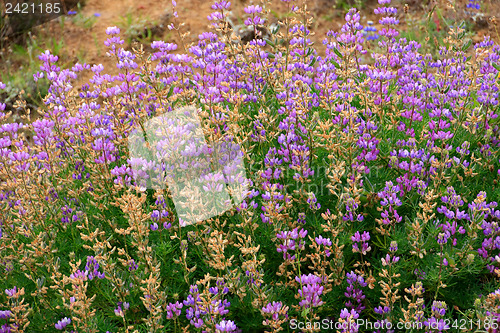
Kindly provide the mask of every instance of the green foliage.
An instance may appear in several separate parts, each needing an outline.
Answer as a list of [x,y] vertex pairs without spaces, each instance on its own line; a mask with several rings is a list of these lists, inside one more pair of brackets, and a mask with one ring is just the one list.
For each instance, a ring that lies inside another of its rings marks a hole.
[[127,44],[131,45],[133,41],[138,41],[145,44],[150,43],[152,39],[153,34],[152,33],[151,27],[155,25],[154,21],[152,21],[146,17],[142,17],[136,13],[130,11],[124,16],[120,16],[120,17],[116,24],[121,30]]
[[76,13],[71,19],[74,24],[87,30],[91,30],[95,24],[98,18],[94,15],[91,15],[87,16],[83,14],[82,9],[83,6],[78,3]]

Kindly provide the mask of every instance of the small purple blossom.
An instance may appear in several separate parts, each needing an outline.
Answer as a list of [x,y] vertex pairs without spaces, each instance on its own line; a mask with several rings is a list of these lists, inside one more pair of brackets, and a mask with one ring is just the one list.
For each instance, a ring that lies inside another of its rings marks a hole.
[[120,29],[118,27],[114,26],[112,27],[108,27],[106,30],[106,34],[109,35],[116,35],[120,33]]
[[64,317],[64,318],[60,320],[55,324],[55,328],[59,330],[63,330],[65,327],[71,323],[71,319],[66,317]]
[[171,303],[167,304],[166,311],[167,309],[167,319],[172,319],[177,317],[181,315],[181,310],[183,306],[183,304],[178,302],[174,302],[176,303]]
[[2,310],[4,311],[0,311],[0,319],[6,319],[11,317],[12,316],[12,312],[8,310]]
[[230,320],[222,320],[221,322],[215,325],[215,329],[216,328],[218,332],[234,332],[237,328],[234,322]]
[[17,287],[15,286],[11,289],[5,289],[5,292],[8,297],[14,297],[17,293]]

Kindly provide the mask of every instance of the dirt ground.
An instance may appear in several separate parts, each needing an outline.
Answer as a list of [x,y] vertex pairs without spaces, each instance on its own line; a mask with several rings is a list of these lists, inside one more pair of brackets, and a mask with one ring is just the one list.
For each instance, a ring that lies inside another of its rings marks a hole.
[[[85,17],[99,16],[95,19],[95,24],[90,28],[75,24],[70,16],[66,17],[64,26],[57,22],[52,21],[39,28],[50,35],[64,40],[63,52],[68,56],[67,63],[76,63],[79,59],[91,64],[102,63],[108,72],[113,72],[116,68],[112,59],[105,56],[106,48],[103,43],[106,39],[105,29],[109,26],[118,25],[129,20],[129,26],[141,21],[149,26],[153,33],[152,40],[162,39],[171,42],[179,42],[178,36],[167,29],[167,25],[172,21],[172,4],[170,0],[86,0],[85,4],[81,9],[81,14]],[[436,25],[435,30],[439,32],[444,27],[441,17],[450,21],[467,17],[464,12],[465,4],[469,0],[432,0],[428,1],[420,0],[393,0],[393,4],[398,8],[402,29],[413,29],[404,23],[426,17],[435,4],[441,11],[434,11],[431,18]],[[338,1],[347,4],[354,0],[307,0],[308,7],[315,18],[315,26],[312,30],[316,33],[315,38],[319,45],[328,30],[339,30],[344,21],[345,8],[339,8]],[[212,12],[211,6],[214,1],[206,0],[177,0],[177,9],[180,21],[185,22],[182,32],[190,32],[187,43],[196,41],[198,34],[208,30],[208,24],[207,15]],[[476,22],[468,19],[476,33],[472,40],[477,41],[482,39],[484,35],[491,35],[495,40],[500,40],[497,29],[498,24],[490,18],[496,15],[500,21],[500,0],[483,0],[481,11],[485,15],[476,17]],[[378,17],[373,14],[373,10],[377,5],[376,0],[368,0],[363,2],[361,12],[363,25],[370,19],[377,26]],[[234,22],[241,22],[244,15],[243,8],[253,2],[250,0],[234,0],[232,4],[232,18]],[[271,7],[274,12],[283,12],[286,6],[282,1],[272,0]],[[79,83],[87,81],[91,73],[86,73],[87,77],[83,76]],[[420,24],[419,28],[425,34],[426,27]],[[403,9],[406,4],[408,9],[407,14]],[[276,15],[270,20],[277,20]],[[18,63],[13,66],[23,65]]]

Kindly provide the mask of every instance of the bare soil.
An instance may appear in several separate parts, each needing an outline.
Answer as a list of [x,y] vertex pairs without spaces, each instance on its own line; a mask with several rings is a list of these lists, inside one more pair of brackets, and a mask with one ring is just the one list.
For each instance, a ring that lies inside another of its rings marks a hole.
[[[66,56],[65,65],[73,64],[82,59],[89,64],[97,64],[102,63],[108,72],[117,71],[113,59],[105,56],[106,48],[103,43],[108,37],[105,33],[106,27],[118,25],[126,21],[127,15],[133,23],[142,20],[150,29],[153,35],[152,40],[162,39],[171,42],[180,43],[178,35],[168,30],[167,26],[173,18],[171,0],[87,0],[81,11],[84,17],[91,17],[95,14],[99,15],[91,28],[84,27],[73,22],[72,17],[66,17],[64,26],[54,20],[36,29],[42,30],[45,34],[64,41],[63,51]],[[500,0],[482,0],[481,16],[477,16],[475,22],[463,11],[468,0],[393,0],[394,5],[398,7],[402,29],[416,29],[405,24],[412,20],[416,22],[421,35],[431,37],[445,28],[443,19],[451,22],[462,19],[468,19],[475,32],[473,38],[475,42],[482,40],[483,36],[488,35],[499,42],[498,28],[494,16],[500,20]],[[199,33],[209,30],[207,16],[213,11],[211,7],[213,0],[177,0],[178,19],[186,24],[182,28],[183,32],[189,32],[186,43],[195,42]],[[345,9],[334,7],[337,1],[349,2],[347,0],[307,0],[308,7],[315,18],[313,30],[318,45],[328,30],[339,30],[344,22]],[[231,20],[236,24],[242,23],[244,16],[243,8],[252,2],[247,0],[233,0]],[[371,20],[377,25],[378,17],[372,13],[377,4],[375,0],[363,1],[362,16],[362,25]],[[273,13],[283,13],[287,4],[277,0],[273,0],[271,6]],[[429,18],[434,24],[434,31],[420,20],[427,18],[435,5],[437,9]],[[79,83],[86,82],[92,73],[82,75]],[[21,60],[8,66],[19,66],[23,65]],[[147,28],[142,35],[137,36],[139,40],[147,34]],[[269,19],[277,22],[278,17],[274,16]],[[408,11],[404,10],[406,4]]]

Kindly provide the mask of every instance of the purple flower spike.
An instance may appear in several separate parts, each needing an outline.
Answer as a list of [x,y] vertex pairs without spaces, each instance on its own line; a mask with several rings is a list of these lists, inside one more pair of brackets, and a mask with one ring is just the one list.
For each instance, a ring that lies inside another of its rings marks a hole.
[[313,274],[309,274],[307,275],[303,275],[300,277],[295,277],[295,280],[303,285],[298,292],[302,300],[299,303],[300,306],[304,308],[308,308],[322,306],[323,302],[321,298],[324,288],[321,284],[323,279]]
[[98,270],[100,266],[96,259],[92,256],[88,256],[87,258],[87,262],[85,268],[85,275],[88,276],[88,279],[91,280],[95,277],[102,279],[106,276],[104,272],[99,272]]
[[353,242],[353,252],[355,253],[359,252],[365,255],[371,250],[371,248],[368,243],[369,239],[370,241],[370,236],[369,232],[365,231],[361,235],[358,230],[351,238]]
[[361,287],[366,287],[367,285],[362,276],[358,275],[351,271],[350,273],[347,273],[347,280],[348,286],[345,295],[349,300],[345,304],[348,308],[353,309],[358,313],[359,313],[366,308],[363,304],[363,300],[366,298],[361,289]]

